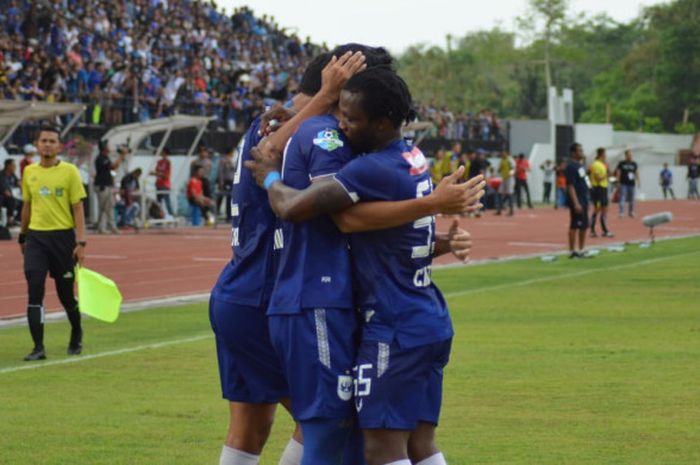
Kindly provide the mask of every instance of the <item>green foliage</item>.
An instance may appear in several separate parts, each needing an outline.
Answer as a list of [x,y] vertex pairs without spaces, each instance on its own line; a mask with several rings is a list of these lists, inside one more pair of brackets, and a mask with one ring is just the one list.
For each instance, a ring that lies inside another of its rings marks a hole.
[[674,131],[679,134],[694,134],[699,131],[694,123],[690,121],[686,123],[680,122],[674,126]]
[[585,122],[605,122],[610,108],[611,121],[618,129],[664,131],[675,130],[686,108],[690,113],[690,121],[700,127],[700,27],[700,0],[677,0],[648,8],[640,17],[626,23],[619,23],[604,15],[572,18],[567,15],[569,2],[561,0],[530,0],[530,12],[520,20],[516,31],[510,32],[499,28],[469,33],[455,41],[456,46],[449,51],[436,47],[411,47],[399,60],[399,70],[406,77],[417,101],[445,106],[454,111],[477,111],[486,106],[509,118],[543,118],[546,114],[547,68],[554,86],[572,88],[575,92],[575,118]]

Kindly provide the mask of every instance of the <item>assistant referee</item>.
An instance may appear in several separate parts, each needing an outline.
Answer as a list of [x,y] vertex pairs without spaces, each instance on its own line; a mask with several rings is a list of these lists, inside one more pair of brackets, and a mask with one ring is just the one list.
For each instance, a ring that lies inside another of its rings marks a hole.
[[58,296],[65,310],[71,325],[71,336],[67,351],[68,355],[79,355],[82,350],[82,336],[81,319],[74,293],[74,269],[76,261],[81,264],[84,260],[85,230],[82,200],[86,195],[78,170],[74,165],[58,160],[57,155],[61,149],[60,132],[55,126],[41,125],[35,144],[40,156],[40,163],[27,166],[22,179],[23,208],[21,214],[21,232],[19,236],[19,244],[24,257],[24,271],[28,286],[27,318],[35,349],[23,359],[29,361],[45,359],[46,353],[43,342],[44,330],[44,306],[45,284],[47,272],[54,279]]

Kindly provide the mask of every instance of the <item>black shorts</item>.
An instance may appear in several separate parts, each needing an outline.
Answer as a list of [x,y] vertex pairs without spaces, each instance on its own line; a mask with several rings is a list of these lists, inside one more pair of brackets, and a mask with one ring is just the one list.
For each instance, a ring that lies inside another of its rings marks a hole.
[[583,210],[582,213],[578,214],[573,207],[570,207],[570,219],[571,217],[570,226],[570,230],[585,230],[589,227],[588,210],[588,205],[582,205]]
[[75,260],[73,254],[76,244],[74,229],[68,230],[46,231],[28,231],[24,255],[24,272],[33,271],[48,272],[52,278],[57,279],[61,278],[68,279],[74,278]]
[[593,187],[590,194],[592,203],[596,206],[603,207],[607,207],[609,204],[609,200],[608,189],[605,187]]

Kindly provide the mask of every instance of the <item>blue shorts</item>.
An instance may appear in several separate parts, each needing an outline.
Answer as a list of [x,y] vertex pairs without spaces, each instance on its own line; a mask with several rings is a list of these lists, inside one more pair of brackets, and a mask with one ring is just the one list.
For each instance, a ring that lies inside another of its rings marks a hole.
[[412,348],[401,349],[394,343],[390,344],[373,341],[363,341],[359,349],[356,365],[353,369],[355,380],[355,404],[358,414],[361,429],[388,429],[413,431],[419,422],[438,424],[442,399],[443,368],[448,364],[451,347],[451,339],[443,341]]
[[209,308],[210,322],[216,337],[216,345],[222,392],[222,396],[230,401],[250,403],[278,403],[280,399],[288,397],[288,388],[279,359],[270,342],[267,319],[264,308],[253,307],[234,304],[219,300],[212,295]]
[[289,386],[293,417],[298,421],[317,419],[342,419],[354,417],[352,398],[353,385],[352,370],[357,348],[360,324],[358,314],[355,310],[341,309],[306,309],[298,314],[272,315],[268,317],[271,338],[274,347],[280,357]]

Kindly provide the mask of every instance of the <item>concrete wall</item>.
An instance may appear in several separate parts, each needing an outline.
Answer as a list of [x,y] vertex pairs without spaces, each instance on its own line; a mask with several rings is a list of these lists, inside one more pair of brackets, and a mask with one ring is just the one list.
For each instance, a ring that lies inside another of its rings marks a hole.
[[540,143],[549,144],[552,138],[551,129],[551,123],[547,120],[510,120],[510,131],[509,135],[510,149],[511,154],[516,155],[519,153],[530,154],[535,143]]
[[593,160],[595,152],[598,147],[609,147],[613,145],[613,141],[614,135],[613,126],[609,124],[574,124],[575,140],[582,145],[584,152],[589,160]]

